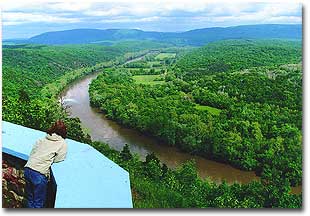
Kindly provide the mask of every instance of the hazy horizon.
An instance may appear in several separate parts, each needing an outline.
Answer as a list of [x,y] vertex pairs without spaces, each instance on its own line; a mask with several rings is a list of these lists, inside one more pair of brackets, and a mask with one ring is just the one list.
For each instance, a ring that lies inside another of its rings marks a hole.
[[224,1],[198,0],[191,2],[180,0],[158,1],[132,0],[134,1],[114,0],[90,0],[86,1],[78,0],[69,0],[65,1],[55,0],[34,0],[24,1],[20,0],[12,1],[4,0],[1,4],[3,9],[2,18],[2,38],[7,39],[28,38],[45,32],[78,29],[137,29],[145,31],[168,32],[182,32],[195,29],[218,27],[225,27],[246,25],[269,24],[302,24],[302,4],[293,2],[285,2],[249,1],[245,2],[235,1]]
[[[97,28],[75,28],[73,29],[68,29],[52,31],[44,32],[37,34],[31,36],[26,38],[3,38],[3,40],[22,40],[29,39],[32,37],[46,33],[51,32],[58,32],[76,30],[88,30],[86,29],[95,30],[139,30],[147,32],[160,32],[158,31],[149,31],[142,29],[124,28],[107,28],[103,29]],[[286,24],[282,23],[284,24],[261,24],[243,25],[239,25],[222,27],[218,26],[202,28],[198,28],[200,29],[217,28],[226,28],[242,26],[262,25],[302,25],[300,24]],[[161,32],[170,33],[180,33],[188,31],[197,30],[199,29],[188,29],[190,30],[182,31],[163,31]]]

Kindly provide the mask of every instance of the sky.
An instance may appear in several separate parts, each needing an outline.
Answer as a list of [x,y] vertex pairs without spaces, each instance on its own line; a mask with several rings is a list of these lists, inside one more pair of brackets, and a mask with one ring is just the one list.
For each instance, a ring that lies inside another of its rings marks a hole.
[[2,16],[2,39],[21,38],[28,38],[49,31],[56,31],[80,28],[88,28],[105,29],[114,28],[139,29],[147,31],[180,32],[199,28],[220,27],[255,24],[302,24],[302,4],[297,1],[273,1],[261,0],[262,1],[252,0],[242,1],[200,0],[92,0],[1,0]]

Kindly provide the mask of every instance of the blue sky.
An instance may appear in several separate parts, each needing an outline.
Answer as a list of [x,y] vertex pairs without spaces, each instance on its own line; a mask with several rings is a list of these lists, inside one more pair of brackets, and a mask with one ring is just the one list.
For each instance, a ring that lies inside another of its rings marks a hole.
[[54,31],[78,28],[95,28],[99,29],[116,28],[132,28],[150,31],[163,31],[176,32],[200,28],[215,27],[222,27],[253,24],[268,24],[272,23],[285,24],[301,24],[302,20],[302,5],[297,2],[291,1],[244,1],[182,0],[73,0],[2,0],[1,4],[2,8],[3,39],[14,38],[27,38],[48,31]]

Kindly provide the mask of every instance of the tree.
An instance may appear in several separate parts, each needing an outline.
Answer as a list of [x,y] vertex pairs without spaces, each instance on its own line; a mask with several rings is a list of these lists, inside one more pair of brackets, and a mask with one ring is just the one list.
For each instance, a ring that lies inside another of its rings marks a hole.
[[125,144],[121,152],[120,151],[120,156],[122,160],[127,161],[131,160],[133,157],[130,151],[129,146],[128,144]]
[[28,103],[30,102],[30,98],[28,93],[23,89],[20,89],[19,92],[19,99],[21,102]]

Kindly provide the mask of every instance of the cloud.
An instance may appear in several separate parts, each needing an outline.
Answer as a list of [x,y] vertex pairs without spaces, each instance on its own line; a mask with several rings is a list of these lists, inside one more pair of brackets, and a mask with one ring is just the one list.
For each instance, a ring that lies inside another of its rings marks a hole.
[[282,23],[297,24],[302,22],[302,18],[301,17],[293,16],[280,16],[276,17],[273,17],[269,19],[269,23]]
[[[40,26],[41,31],[44,32],[44,23],[49,23],[49,26],[53,25],[57,31],[59,29],[81,28],[130,28],[134,27],[140,29],[162,31],[185,31],[190,29],[211,27],[218,26],[232,26],[248,24],[279,23],[302,23],[302,5],[291,1],[282,1],[252,0],[242,1],[236,0],[232,1],[214,0],[2,0],[0,3],[3,9],[3,32],[10,31],[16,26],[22,31],[21,26],[29,25]],[[10,29],[5,27],[10,25]]]
[[125,10],[123,8],[117,7],[116,8],[112,8],[107,10],[89,10],[83,13],[85,14],[85,15],[98,17],[113,16],[117,16],[123,13],[124,13]]
[[6,26],[11,26],[12,24],[12,26],[16,25],[21,24],[21,22],[15,21],[6,21],[2,23]]
[[53,16],[46,14],[36,14],[17,12],[8,12],[3,14],[3,24],[6,25],[17,25],[21,24],[34,22],[59,23],[73,23],[80,22],[80,19],[76,18],[70,18],[58,16]]
[[105,19],[101,20],[101,22],[106,23],[121,23],[134,22],[132,23],[139,22],[152,22],[160,20],[161,18],[157,16],[152,16],[154,17],[137,18],[133,18],[135,19],[128,17],[124,17],[126,18],[121,17],[113,19]]
[[69,0],[70,1],[66,1],[54,2],[47,4],[48,8],[56,10],[73,11],[79,11],[89,9],[92,5],[91,1],[81,1],[73,2]]

